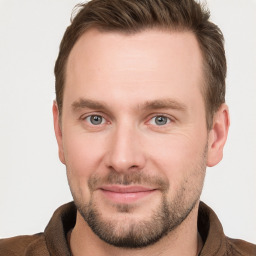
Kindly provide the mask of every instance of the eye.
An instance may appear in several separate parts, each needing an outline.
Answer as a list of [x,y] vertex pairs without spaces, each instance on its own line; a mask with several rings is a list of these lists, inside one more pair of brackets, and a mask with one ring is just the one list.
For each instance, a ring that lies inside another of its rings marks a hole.
[[96,125],[100,125],[105,123],[106,121],[102,116],[98,115],[89,115],[91,116],[87,116],[84,120],[85,120],[89,123],[96,126]]
[[160,116],[156,116],[151,119],[149,123],[153,125],[162,126],[167,124],[171,122],[171,119],[165,116],[158,115]]

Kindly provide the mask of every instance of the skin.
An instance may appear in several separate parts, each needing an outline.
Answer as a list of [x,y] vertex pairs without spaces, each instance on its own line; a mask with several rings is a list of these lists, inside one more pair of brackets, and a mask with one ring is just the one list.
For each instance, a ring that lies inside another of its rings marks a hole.
[[[206,166],[214,166],[222,159],[223,149],[227,136],[229,124],[228,108],[224,103],[214,115],[212,130],[207,131],[205,107],[201,88],[204,82],[204,75],[202,71],[202,56],[195,36],[190,32],[177,32],[150,30],[131,35],[109,32],[100,32],[94,28],[83,34],[71,51],[67,65],[62,117],[60,122],[56,103],[53,104],[54,127],[59,149],[59,157],[62,163],[66,165],[69,184],[75,201],[82,205],[87,205],[91,200],[103,220],[108,223],[114,223],[115,232],[126,232],[133,223],[137,225],[145,220],[151,221],[153,212],[158,210],[164,196],[172,207],[168,208],[172,212],[178,207],[182,211],[188,209],[195,202],[188,216],[174,229],[161,239],[152,245],[138,249],[121,248],[108,244],[95,234],[78,211],[76,224],[72,232],[70,244],[73,255],[195,255],[202,245],[197,230],[197,212],[204,179]],[[166,182],[168,188],[163,192],[159,184],[146,180],[134,182],[153,191],[141,197],[127,193],[112,193],[110,198],[101,188],[108,184],[106,178],[110,173],[114,173],[119,177],[130,175],[135,178],[138,173],[144,177],[152,177]],[[98,125],[91,124],[91,114],[103,117],[103,122]],[[167,122],[163,126],[156,122],[156,116],[164,116]],[[93,177],[98,179],[93,188],[88,184]]]

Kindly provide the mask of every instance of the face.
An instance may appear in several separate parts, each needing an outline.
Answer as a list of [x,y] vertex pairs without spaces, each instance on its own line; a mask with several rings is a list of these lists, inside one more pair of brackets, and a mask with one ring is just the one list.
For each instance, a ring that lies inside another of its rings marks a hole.
[[182,224],[199,200],[204,180],[208,149],[207,144],[208,138],[203,97],[201,91],[203,84],[202,59],[198,44],[193,34],[189,32],[167,32],[151,30],[131,35],[93,30],[88,30],[77,42],[71,52],[67,64],[61,127],[57,137],[61,161],[66,165],[69,185],[80,214],[94,233],[107,243],[125,247],[142,247],[152,244]]

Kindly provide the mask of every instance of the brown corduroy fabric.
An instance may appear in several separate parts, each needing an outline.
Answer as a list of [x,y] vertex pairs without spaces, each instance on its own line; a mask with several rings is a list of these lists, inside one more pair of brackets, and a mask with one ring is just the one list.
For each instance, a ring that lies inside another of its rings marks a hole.
[[[44,232],[29,236],[20,236],[4,239],[0,239],[0,256],[71,256],[67,240],[67,233],[74,227],[76,219],[76,208],[73,202],[71,202],[62,206],[56,210],[51,219]],[[231,239],[225,236],[220,222],[213,210],[202,202],[201,202],[199,207],[198,224],[198,229],[203,240],[204,244],[199,256],[256,256],[256,245],[243,241],[244,240]]]

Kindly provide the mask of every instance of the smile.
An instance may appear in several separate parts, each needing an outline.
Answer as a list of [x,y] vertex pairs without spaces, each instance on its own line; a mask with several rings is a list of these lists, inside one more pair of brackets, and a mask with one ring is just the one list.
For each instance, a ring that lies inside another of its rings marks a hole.
[[112,185],[110,186],[104,186],[100,188],[100,190],[106,198],[116,203],[131,203],[143,198],[144,198],[150,195],[157,190],[155,189],[149,188],[141,186],[124,186],[116,185]]

